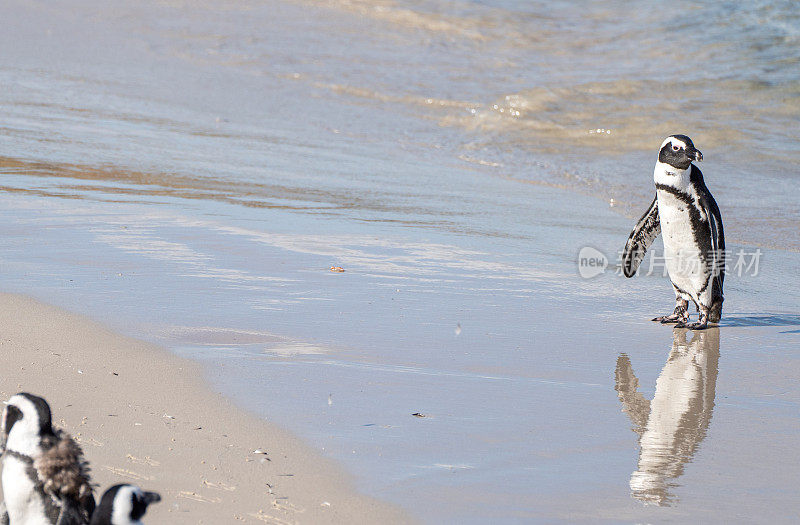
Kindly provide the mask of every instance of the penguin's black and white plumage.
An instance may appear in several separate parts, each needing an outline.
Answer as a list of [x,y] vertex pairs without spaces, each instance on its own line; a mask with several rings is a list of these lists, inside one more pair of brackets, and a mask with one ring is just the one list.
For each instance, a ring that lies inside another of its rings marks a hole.
[[95,504],[90,483],[87,464],[84,460],[81,448],[68,434],[52,428],[50,407],[43,398],[27,393],[20,393],[11,397],[3,411],[2,422],[2,433],[4,440],[2,464],[2,482],[5,510],[0,522],[15,525],[85,525],[89,523]]
[[[662,143],[654,172],[656,195],[652,204],[636,224],[626,244],[622,262],[624,276],[633,277],[649,246],[659,234],[663,234],[664,261],[676,295],[676,305],[673,313],[652,320],[693,329],[704,329],[709,322],[717,324],[722,316],[725,242],[721,216],[718,206],[705,184],[702,173],[692,162],[702,160],[702,153],[696,149],[691,139],[684,135],[672,135]],[[690,299],[699,311],[699,321],[689,324],[688,303]]]
[[158,493],[144,491],[137,486],[128,484],[119,484],[108,489],[103,495],[100,502],[93,515],[90,525],[141,525],[141,519],[144,515],[149,504],[161,501]]

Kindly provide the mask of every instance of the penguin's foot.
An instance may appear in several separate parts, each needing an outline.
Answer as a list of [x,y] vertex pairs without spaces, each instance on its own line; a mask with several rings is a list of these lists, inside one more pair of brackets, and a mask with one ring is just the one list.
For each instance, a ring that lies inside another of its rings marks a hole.
[[684,319],[680,316],[675,314],[670,314],[672,315],[668,315],[657,317],[652,319],[653,322],[659,322],[663,324],[679,323]]
[[688,316],[684,310],[680,312],[675,312],[669,315],[657,317],[651,320],[655,322],[659,322],[663,324],[684,323],[688,322]]
[[696,321],[698,322],[690,323],[684,322],[680,322],[676,324],[676,328],[684,328],[692,330],[703,330],[708,327],[708,323],[704,321]]
[[698,321],[693,323],[689,323],[687,318],[685,321],[679,322],[676,326],[676,328],[686,328],[692,330],[703,330],[707,328],[708,324],[708,316],[701,313]]
[[686,306],[682,304],[678,304],[674,310],[672,314],[658,317],[651,319],[655,322],[659,322],[663,324],[682,323],[688,322],[688,317],[687,310]]

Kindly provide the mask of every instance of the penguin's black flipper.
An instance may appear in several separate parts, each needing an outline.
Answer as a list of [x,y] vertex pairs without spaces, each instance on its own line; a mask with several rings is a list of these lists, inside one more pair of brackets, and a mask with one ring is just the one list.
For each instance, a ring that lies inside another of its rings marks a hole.
[[712,195],[707,190],[701,194],[700,202],[708,217],[712,236],[712,248],[714,251],[714,263],[717,271],[715,277],[715,283],[718,288],[720,296],[723,294],[723,286],[725,274],[725,246],[724,231],[720,212],[717,204]]
[[637,222],[626,243],[622,259],[622,266],[624,275],[629,278],[635,274],[649,247],[653,241],[661,232],[660,220],[658,211],[657,196],[648,209]]
[[711,251],[708,255],[713,266],[713,293],[709,316],[709,321],[715,323],[719,321],[721,317],[722,304],[724,300],[723,288],[725,273],[725,247],[724,230],[720,210],[714,198],[705,185],[702,173],[696,166],[692,165],[692,170],[690,174],[691,180],[697,190],[699,197],[699,204],[708,219],[711,236],[710,243]]

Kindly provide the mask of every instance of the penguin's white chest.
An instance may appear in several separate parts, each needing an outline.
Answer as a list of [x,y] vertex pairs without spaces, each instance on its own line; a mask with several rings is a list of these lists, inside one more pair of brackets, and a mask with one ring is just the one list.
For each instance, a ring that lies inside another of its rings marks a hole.
[[10,519],[10,523],[16,525],[52,525],[47,517],[45,507],[41,495],[36,489],[35,485],[28,472],[28,464],[14,457],[6,457],[3,462],[2,483],[6,507]]
[[658,190],[658,207],[664,246],[664,262],[672,282],[682,290],[694,294],[702,288],[706,280],[706,272],[702,252],[695,239],[690,208],[695,212],[699,211],[692,205],[663,190]]

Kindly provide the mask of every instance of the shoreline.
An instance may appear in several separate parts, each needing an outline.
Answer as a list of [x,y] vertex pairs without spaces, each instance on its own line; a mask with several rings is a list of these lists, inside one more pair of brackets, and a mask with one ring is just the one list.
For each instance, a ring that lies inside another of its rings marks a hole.
[[92,469],[92,482],[98,484],[96,498],[113,483],[131,482],[161,494],[163,501],[149,508],[144,522],[157,523],[344,523],[369,522],[392,523],[410,522],[410,518],[393,506],[356,493],[348,476],[331,460],[324,458],[283,429],[243,411],[208,386],[204,367],[153,345],[117,335],[96,322],[21,295],[0,293],[0,321],[6,328],[0,346],[4,350],[0,392],[4,400],[22,390],[43,396],[51,405],[54,426],[69,432],[81,445]]

